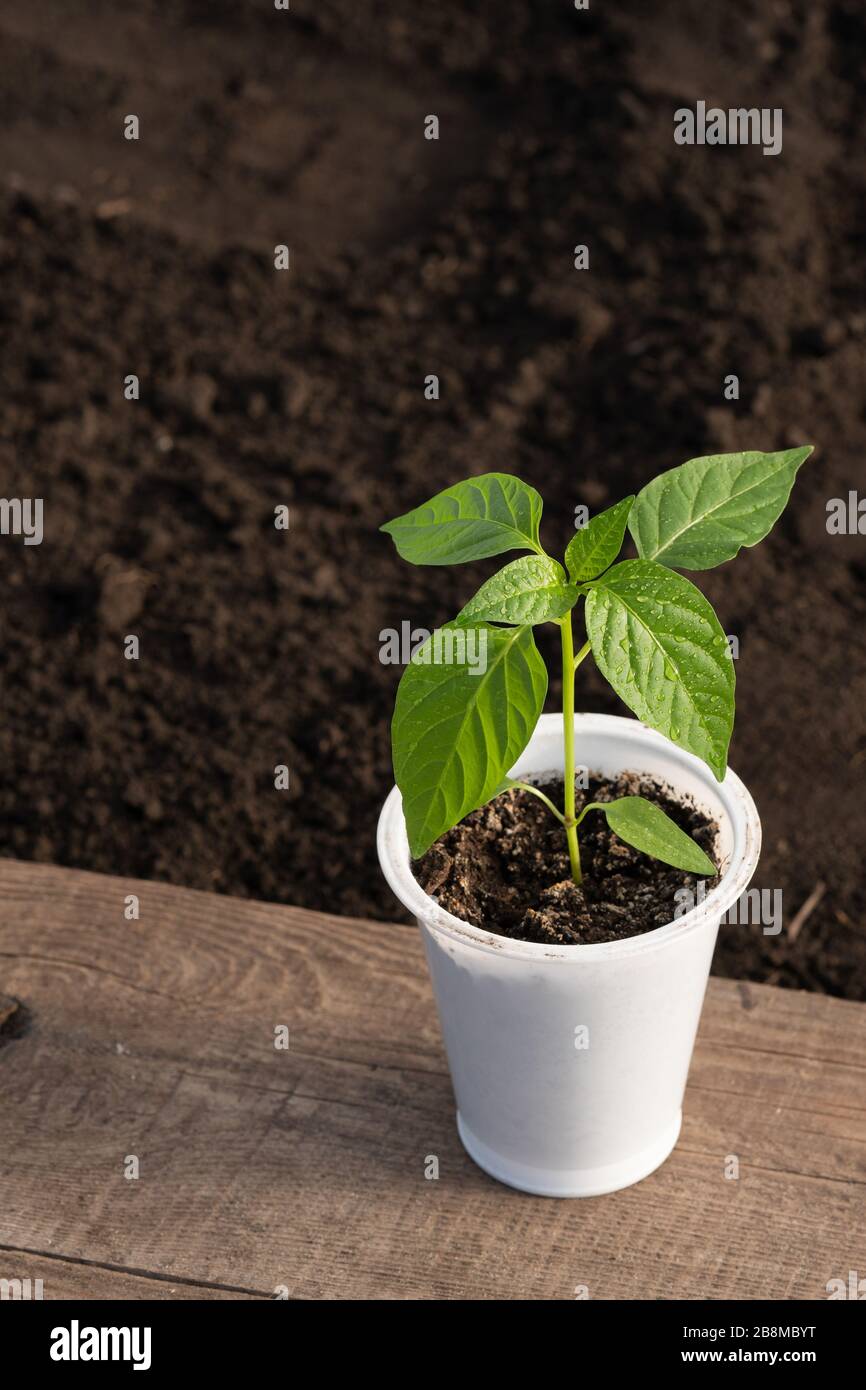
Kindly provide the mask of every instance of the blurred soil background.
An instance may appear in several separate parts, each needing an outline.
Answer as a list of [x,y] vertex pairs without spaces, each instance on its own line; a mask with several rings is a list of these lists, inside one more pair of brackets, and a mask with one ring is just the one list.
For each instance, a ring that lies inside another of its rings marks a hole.
[[[463,476],[493,469],[517,472],[543,492],[548,547],[565,546],[577,503],[598,510],[689,456],[816,442],[787,511],[769,541],[699,580],[738,643],[738,715],[730,762],[751,787],[765,823],[758,887],[783,889],[785,929],[775,938],[750,925],[722,929],[716,972],[866,1000],[866,537],[827,535],[826,501],[866,485],[866,173],[862,139],[866,14],[859,0],[746,0],[734,7],[692,0],[572,7],[568,0],[440,0],[434,6],[364,0],[294,0],[288,14],[264,0],[89,0],[0,1],[4,63],[0,108],[0,450],[4,495],[45,498],[45,543],[2,537],[0,853],[362,916],[400,917],[374,858],[375,817],[391,781],[388,728],[398,668],[380,663],[380,631],[407,622],[428,628],[453,615],[495,563],[451,570],[406,567],[377,526]],[[711,105],[783,108],[784,151],[676,146],[672,112],[701,98]],[[581,669],[579,705],[616,713],[623,709],[588,665]],[[275,244],[291,246],[292,270],[274,271]],[[290,505],[290,532],[274,530],[274,506]],[[123,659],[124,634],[139,634],[140,660]],[[274,790],[275,764],[290,766],[291,791]],[[424,116],[440,117],[440,141],[424,140]],[[122,138],[128,113],[140,116],[139,142]],[[590,247],[590,270],[572,268],[576,244]],[[441,399],[423,399],[427,374],[440,375]],[[739,375],[740,400],[723,399],[726,374]],[[127,374],[140,376],[140,400],[123,398]]]

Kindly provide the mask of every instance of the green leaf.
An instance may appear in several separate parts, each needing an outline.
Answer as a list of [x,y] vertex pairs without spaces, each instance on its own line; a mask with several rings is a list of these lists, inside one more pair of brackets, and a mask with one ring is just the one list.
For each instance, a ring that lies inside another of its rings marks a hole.
[[[495,628],[482,623],[470,629],[451,622],[424,643],[405,670],[398,689],[392,728],[392,749],[396,781],[401,791],[411,854],[417,859],[438,837],[498,793],[506,774],[528,743],[542,709],[547,687],[547,671],[533,640],[531,628]],[[482,672],[471,661],[471,649],[467,645],[462,661],[435,660],[437,637],[442,655],[459,653],[459,642],[474,632],[478,657],[484,637],[486,661]]]
[[538,534],[543,502],[537,491],[510,474],[488,473],[447,488],[419,507],[383,525],[380,529],[391,535],[402,558],[419,565],[442,565],[462,563],[495,555],[514,549],[541,551]]
[[596,663],[617,694],[643,721],[706,762],[718,780],[723,780],[734,717],[734,664],[730,657],[726,637],[709,602],[689,580],[660,564],[644,560],[630,560],[618,564],[590,586],[586,602],[586,625]]
[[741,548],[755,545],[768,534],[787,503],[798,469],[811,453],[813,446],[805,446],[774,453],[751,452],[700,457],[659,475],[639,493],[629,518],[629,527],[641,558],[657,560],[668,566],[698,571],[707,569],[733,558]]
[[528,555],[514,560],[484,583],[458,616],[457,622],[484,621],[526,625],[532,625],[561,618],[574,606],[578,596],[577,586],[568,582],[561,566],[549,556]]
[[714,875],[718,871],[712,861],[692,838],[676,825],[660,806],[642,797],[628,796],[609,803],[595,803],[596,808],[604,812],[610,827],[619,838],[632,847],[662,862],[692,873]]
[[565,558],[571,578],[578,583],[593,579],[614,562],[621,550],[627,521],[635,499],[632,495],[592,518],[586,527],[577,532],[566,549]]

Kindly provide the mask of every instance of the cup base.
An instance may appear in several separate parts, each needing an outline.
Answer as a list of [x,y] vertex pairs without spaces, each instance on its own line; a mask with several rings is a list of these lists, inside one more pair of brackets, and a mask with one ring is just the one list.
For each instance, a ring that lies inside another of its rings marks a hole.
[[551,1170],[512,1163],[504,1159],[476,1138],[457,1111],[457,1128],[463,1146],[474,1162],[488,1174],[502,1183],[518,1190],[541,1196],[565,1198],[593,1197],[617,1191],[641,1181],[661,1165],[677,1144],[683,1115],[680,1109],[671,1123],[653,1144],[625,1161],[594,1168],[570,1170]]

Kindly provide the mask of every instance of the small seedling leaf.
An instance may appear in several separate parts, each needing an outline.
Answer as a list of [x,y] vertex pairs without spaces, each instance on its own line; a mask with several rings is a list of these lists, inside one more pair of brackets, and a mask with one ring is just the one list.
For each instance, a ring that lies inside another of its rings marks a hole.
[[538,534],[543,502],[537,491],[510,474],[487,473],[447,488],[422,505],[382,526],[381,530],[391,535],[401,557],[417,565],[444,565],[462,563],[492,556],[514,549],[541,551]]
[[474,652],[477,657],[482,636],[486,645],[484,668],[466,661],[435,661],[437,632],[416,652],[400,680],[392,726],[392,745],[396,783],[400,788],[411,853],[417,859],[440,835],[497,794],[509,769],[527,745],[542,709],[547,687],[547,672],[529,628],[496,628],[480,622],[471,629],[451,622],[438,632],[454,636],[439,647],[459,652],[459,637],[476,632]]
[[593,517],[584,529],[578,530],[566,549],[565,559],[571,579],[578,583],[594,579],[612,564],[621,550],[626,526],[635,497],[632,495]]
[[514,560],[485,582],[461,612],[457,620],[461,623],[483,621],[521,625],[532,625],[561,618],[574,606],[578,596],[577,586],[568,582],[562,567],[549,556],[527,555]]
[[586,604],[586,623],[595,661],[618,695],[643,721],[706,762],[719,781],[725,776],[727,752],[733,727],[735,675],[726,637],[709,602],[690,581],[654,561],[630,560],[615,566],[589,587]]
[[695,571],[708,569],[733,558],[741,548],[755,545],[769,533],[788,501],[798,469],[813,451],[810,445],[773,453],[754,451],[696,458],[658,476],[639,492],[627,522],[641,558],[656,560],[671,567]]
[[599,808],[605,813],[609,826],[619,838],[635,849],[667,864],[695,874],[713,875],[717,872],[716,867],[700,846],[671,819],[661,807],[643,797],[629,796],[607,803],[598,803]]

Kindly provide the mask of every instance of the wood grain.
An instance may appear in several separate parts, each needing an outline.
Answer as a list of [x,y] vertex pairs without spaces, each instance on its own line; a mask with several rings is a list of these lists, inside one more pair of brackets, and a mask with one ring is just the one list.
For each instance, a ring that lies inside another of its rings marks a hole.
[[[5,1297],[11,1299],[53,1301],[62,1300],[181,1301],[248,1300],[260,1297],[244,1291],[210,1287],[194,1282],[180,1282],[147,1274],[141,1275],[44,1253],[34,1254],[18,1249],[0,1247],[0,1278],[10,1282]],[[11,1283],[19,1280],[20,1288]]]
[[[0,992],[22,1002],[27,1024],[1,1043],[0,1277],[43,1277],[46,1297],[275,1297],[284,1289],[294,1298],[572,1298],[585,1285],[591,1298],[824,1298],[828,1280],[862,1267],[866,1240],[866,1005],[712,979],[688,1089],[682,1138],[671,1160],[641,1185],[604,1198],[559,1202],[517,1194],[489,1179],[464,1156],[454,1129],[452,1096],[419,940],[410,930],[76,871],[2,860],[0,867]],[[140,920],[126,921],[123,902],[131,892],[140,900]],[[425,1158],[439,1157],[439,1181],[425,1180]],[[289,1051],[273,1046],[279,1026],[289,1028]],[[130,1156],[139,1160],[138,1179],[123,1175]],[[736,1181],[724,1176],[731,1155],[740,1163]]]

